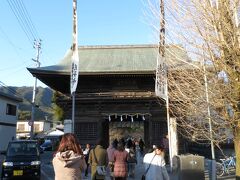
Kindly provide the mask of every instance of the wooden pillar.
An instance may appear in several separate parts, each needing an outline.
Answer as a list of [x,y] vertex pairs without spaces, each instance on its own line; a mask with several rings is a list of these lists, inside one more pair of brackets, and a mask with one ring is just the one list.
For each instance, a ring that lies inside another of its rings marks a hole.
[[145,145],[146,147],[150,147],[151,142],[150,129],[151,125],[150,127],[151,122],[150,121],[150,117],[148,120],[147,118],[144,122],[144,139]]

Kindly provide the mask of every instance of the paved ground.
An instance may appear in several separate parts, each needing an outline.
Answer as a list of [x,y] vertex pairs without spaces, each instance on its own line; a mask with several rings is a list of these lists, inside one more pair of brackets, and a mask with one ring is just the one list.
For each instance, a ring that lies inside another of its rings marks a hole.
[[[44,180],[54,180],[54,173],[52,165],[52,152],[44,152],[41,156],[42,165],[41,174],[41,179]],[[141,180],[141,177],[144,172],[144,169],[142,161],[142,157],[141,155],[140,157],[138,153],[138,164],[136,166],[135,173],[135,177],[133,178],[128,178],[128,180]],[[226,176],[217,178],[220,180],[234,180],[235,178],[234,174]],[[178,180],[179,178],[180,177],[176,177],[174,178],[173,174],[169,172],[170,178],[172,180]],[[0,168],[1,169],[3,157],[4,156],[0,155]],[[207,170],[205,172],[205,180],[208,180],[209,178]],[[83,174],[83,179],[86,180],[90,180],[90,173],[88,177],[84,177],[84,175]],[[110,177],[108,176],[107,175],[106,180],[110,180]],[[169,170],[169,167],[166,168]],[[0,174],[1,174],[1,170],[0,170]],[[197,176],[196,179],[194,180],[197,180]]]
[[[144,172],[144,167],[142,161],[143,163],[143,157],[138,153],[137,155],[138,159],[138,163],[135,168],[135,177],[133,178],[131,178],[129,176],[128,180],[141,180],[141,177]],[[177,176],[170,172],[170,168],[168,165],[167,168],[169,174],[170,180],[176,180],[180,179],[179,176]],[[216,178],[220,180],[221,180],[225,179],[223,180],[235,180],[235,176],[234,174],[232,175],[225,176],[221,177]],[[205,180],[209,180],[209,175],[207,169],[206,171],[207,167],[207,163],[205,163],[205,170],[204,174],[205,176]],[[88,177],[84,177],[83,175],[83,178],[85,180],[91,180],[90,175]],[[106,180],[110,180],[110,179],[109,175],[107,178],[106,176]],[[182,179],[185,180],[193,180],[191,179]],[[194,180],[197,180],[197,176],[196,179]]]
[[[138,161],[137,165],[135,167],[135,176],[134,178],[130,178],[129,176],[128,180],[141,180],[141,177],[144,172],[144,167],[142,162],[143,162],[142,158],[143,159],[142,155],[141,157],[139,153],[137,155]],[[83,177],[84,180],[91,180],[90,173],[88,177]],[[107,175],[106,180],[110,180],[110,177],[108,176]]]

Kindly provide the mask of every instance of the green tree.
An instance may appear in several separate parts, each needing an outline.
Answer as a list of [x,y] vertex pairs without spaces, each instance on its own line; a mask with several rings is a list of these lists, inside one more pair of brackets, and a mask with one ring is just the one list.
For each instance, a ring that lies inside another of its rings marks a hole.
[[63,121],[64,117],[64,112],[62,108],[58,105],[58,101],[60,97],[61,98],[63,95],[60,93],[56,91],[55,91],[53,95],[52,102],[54,103],[52,104],[53,110],[53,120],[59,121]]
[[31,118],[31,112],[29,111],[20,111],[19,109],[18,115],[18,119],[21,120],[30,120]]

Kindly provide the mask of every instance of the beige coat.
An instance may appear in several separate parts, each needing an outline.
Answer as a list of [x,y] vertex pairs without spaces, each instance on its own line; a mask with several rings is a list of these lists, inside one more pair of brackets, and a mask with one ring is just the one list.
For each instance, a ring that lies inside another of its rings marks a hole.
[[55,175],[55,180],[81,180],[82,178],[81,172],[83,172],[86,168],[86,163],[83,157],[80,156],[76,154],[72,151],[68,151],[64,152],[58,152],[53,159],[53,164]]
[[[102,146],[98,145],[97,145],[95,149],[95,153],[97,161],[98,161],[98,165],[104,166],[107,167],[108,163],[108,159],[107,152]],[[94,180],[96,176],[96,179],[104,179],[104,176],[100,176],[96,174],[96,168],[97,164],[94,157],[93,150],[94,150],[93,148],[90,152],[89,156],[89,160],[88,161],[91,166],[91,179]]]

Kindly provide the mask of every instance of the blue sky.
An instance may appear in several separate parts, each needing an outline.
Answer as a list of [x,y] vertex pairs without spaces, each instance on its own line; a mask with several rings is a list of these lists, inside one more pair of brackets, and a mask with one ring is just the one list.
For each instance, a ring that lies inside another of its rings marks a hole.
[[[146,21],[143,12],[145,8],[141,0],[85,0],[78,0],[78,41],[79,45],[110,45],[133,44],[146,44],[153,43],[153,31]],[[64,55],[67,50],[71,45],[72,41],[72,0],[22,0],[26,8],[37,31],[38,37],[42,38],[42,51],[40,57],[41,66],[46,66],[56,64]],[[34,80],[31,74],[27,71],[26,67],[35,67],[34,62],[30,59],[35,58],[36,51],[33,47],[33,42],[29,41],[13,13],[8,3],[15,0],[2,0],[0,6],[0,50],[1,48],[0,59],[1,63],[0,70],[0,81],[9,86],[33,86]],[[39,80],[37,85],[44,86]]]

